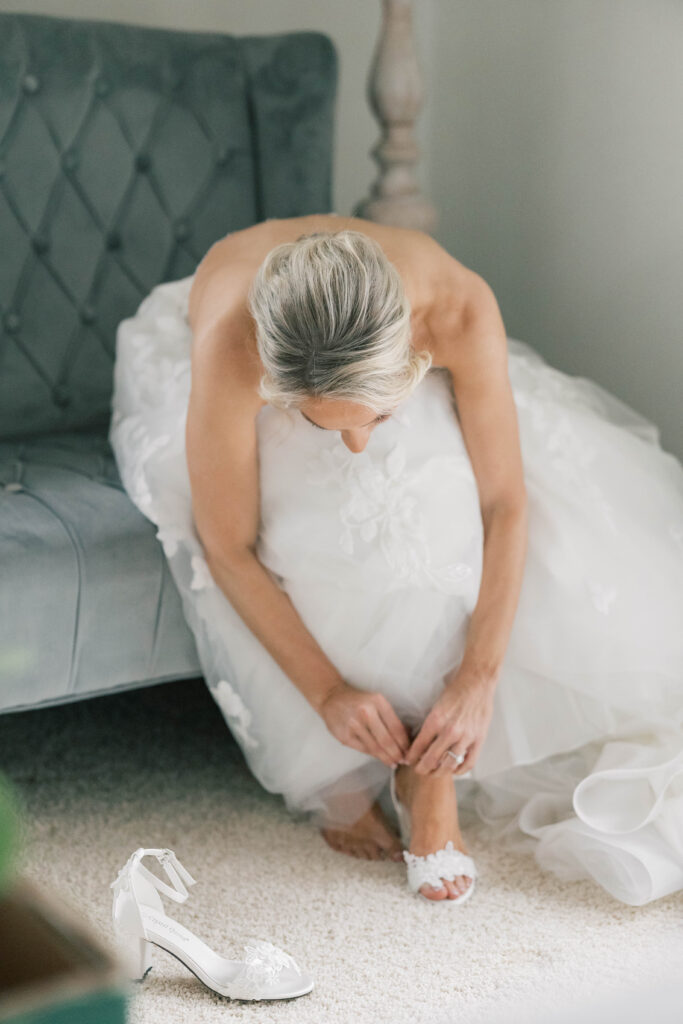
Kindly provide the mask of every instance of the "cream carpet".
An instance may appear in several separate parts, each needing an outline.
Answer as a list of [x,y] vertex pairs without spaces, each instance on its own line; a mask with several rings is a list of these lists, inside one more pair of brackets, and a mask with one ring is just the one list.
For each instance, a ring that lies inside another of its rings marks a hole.
[[[637,909],[621,904],[590,882],[562,883],[539,869],[532,856],[493,848],[486,840],[486,826],[465,812],[460,822],[480,873],[473,898],[461,907],[431,905],[408,892],[401,863],[361,861],[330,850],[313,826],[289,815],[280,796],[266,792],[252,776],[202,680],[192,680],[0,717],[0,766],[15,783],[24,802],[29,845],[24,860],[24,874],[49,887],[79,910],[110,944],[111,881],[136,847],[170,847],[198,881],[185,905],[167,903],[167,911],[225,955],[237,959],[247,938],[258,935],[283,947],[312,972],[316,984],[312,993],[298,999],[255,1003],[231,1002],[209,991],[175,959],[155,948],[155,965],[145,981],[131,987],[131,1024],[237,1021],[355,1024],[471,1024],[567,1020],[571,1014],[615,998],[614,1014],[600,1009],[595,1021],[626,1020],[624,994],[647,987],[656,993],[679,977],[683,960],[683,893]],[[663,1010],[651,1020],[671,1021]]]

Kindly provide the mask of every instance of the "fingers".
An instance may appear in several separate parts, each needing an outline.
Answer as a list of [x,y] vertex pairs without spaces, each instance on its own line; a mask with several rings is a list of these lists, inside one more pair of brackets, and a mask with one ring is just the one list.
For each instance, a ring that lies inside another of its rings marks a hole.
[[[400,752],[395,755],[390,752],[390,749],[397,747],[396,746],[390,735],[378,717],[370,720],[365,726],[365,733],[370,753],[371,753],[385,764],[391,766],[402,758],[402,754]],[[385,737],[389,745],[389,750],[385,744]]]
[[[368,751],[384,763],[390,767],[404,758],[404,750],[389,730],[380,712],[381,695],[373,695],[372,700],[361,705],[357,713],[355,727],[365,739]],[[387,700],[383,711],[389,717],[396,714]],[[402,723],[397,719],[398,725],[403,729]]]
[[432,777],[443,777],[452,775],[456,766],[456,762],[446,754],[444,754],[443,758],[436,768],[430,773]]
[[[437,767],[431,774],[432,776],[441,777],[449,775],[459,776],[464,774],[470,770],[474,765],[483,741],[479,740],[471,743],[466,752],[464,761],[459,765],[445,752],[440,763]],[[456,748],[455,753],[464,753]]]
[[441,726],[434,719],[428,716],[418,734],[414,739],[406,757],[409,764],[415,766],[438,734]]
[[432,774],[439,770],[443,761],[447,762],[452,773],[463,765],[458,766],[456,760],[447,753],[448,749],[458,756],[466,757],[469,744],[465,736],[453,741],[450,730],[437,736],[417,763],[414,770],[419,774]]
[[482,740],[475,740],[470,746],[464,761],[458,766],[454,774],[461,774],[466,772],[471,769],[476,761],[478,754],[483,742]]
[[405,757],[410,745],[410,737],[406,727],[400,719],[388,699],[382,694],[376,695],[378,709],[380,717],[396,744],[400,752],[400,759]]

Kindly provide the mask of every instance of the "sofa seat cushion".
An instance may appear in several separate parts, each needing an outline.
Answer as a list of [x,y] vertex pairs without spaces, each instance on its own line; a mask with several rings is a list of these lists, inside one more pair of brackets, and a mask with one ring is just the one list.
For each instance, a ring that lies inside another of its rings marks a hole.
[[72,699],[129,685],[201,675],[194,639],[184,618],[180,598],[156,534],[156,527],[139,512],[124,491],[107,437],[98,433],[68,433],[38,436],[25,440],[0,443],[0,710]]

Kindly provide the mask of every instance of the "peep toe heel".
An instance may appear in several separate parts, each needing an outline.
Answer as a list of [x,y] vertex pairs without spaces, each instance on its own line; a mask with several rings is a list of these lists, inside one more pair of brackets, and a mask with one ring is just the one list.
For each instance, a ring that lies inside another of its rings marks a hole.
[[[449,840],[445,847],[424,856],[415,855],[409,852],[411,829],[410,813],[398,797],[396,787],[396,770],[392,769],[390,784],[391,799],[397,815],[401,837],[404,846],[403,857],[407,867],[407,885],[413,893],[433,904],[450,905],[460,905],[469,899],[474,891],[477,874],[476,864],[471,856],[454,848],[453,842]],[[422,885],[429,884],[436,889],[443,887],[443,879],[451,880],[460,875],[470,876],[471,881],[466,891],[458,897],[432,900],[419,891]]]
[[[219,955],[196,935],[164,911],[160,893],[180,904],[188,898],[188,887],[197,883],[171,850],[138,848],[130,857],[111,886],[113,891],[112,919],[121,954],[132,980],[142,980],[151,969],[154,947],[163,949],[178,959],[205,985],[218,994],[232,999],[253,1000],[289,999],[309,993],[314,987],[313,979],[281,948],[267,941],[256,938],[243,947],[247,956],[242,960],[231,960]],[[155,857],[167,875],[170,886],[141,863],[146,856]]]

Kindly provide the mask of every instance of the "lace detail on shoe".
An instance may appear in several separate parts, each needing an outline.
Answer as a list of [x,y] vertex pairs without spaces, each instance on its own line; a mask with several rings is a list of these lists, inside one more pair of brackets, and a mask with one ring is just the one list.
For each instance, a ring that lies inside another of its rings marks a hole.
[[[380,464],[366,452],[352,453],[340,442],[310,458],[307,464],[308,482],[317,485],[339,484],[348,498],[339,508],[339,515],[343,528],[339,536],[339,544],[347,555],[355,555],[355,540],[377,544],[390,567],[399,579],[413,585],[431,587],[450,593],[459,593],[474,570],[467,562],[454,562],[438,568],[432,567],[425,522],[416,498],[407,491],[412,482],[411,475],[405,472],[406,458],[404,445],[398,440]],[[448,460],[450,465],[456,461],[458,469],[471,476],[471,467],[466,457],[456,455]]]
[[212,692],[229,724],[232,731],[244,746],[253,748],[258,746],[258,742],[249,731],[252,718],[251,713],[236,690],[225,680],[220,680],[215,688],[212,688]]
[[476,877],[476,867],[472,857],[454,848],[453,842],[449,840],[444,848],[424,856],[415,855],[406,850],[402,853],[407,866],[408,884],[413,891],[418,892],[422,885],[429,884],[434,888],[438,889],[443,886],[443,879],[453,880],[458,875],[468,876],[473,882]]
[[[160,892],[179,903],[184,902],[188,896],[187,886],[195,885],[196,881],[187,869],[182,865],[173,851],[167,848],[159,849],[148,849],[140,847],[133,852],[118,873],[117,878],[109,885],[117,897],[123,892],[131,893],[134,897],[134,892],[131,882],[133,872],[137,872]],[[156,857],[170,880],[171,886],[150,872],[141,862],[141,858],[148,855]]]
[[282,970],[289,969],[301,975],[301,969],[293,958],[279,947],[267,941],[256,939],[243,946],[246,953],[244,964],[229,986],[231,997],[239,999],[261,999],[277,981]]

